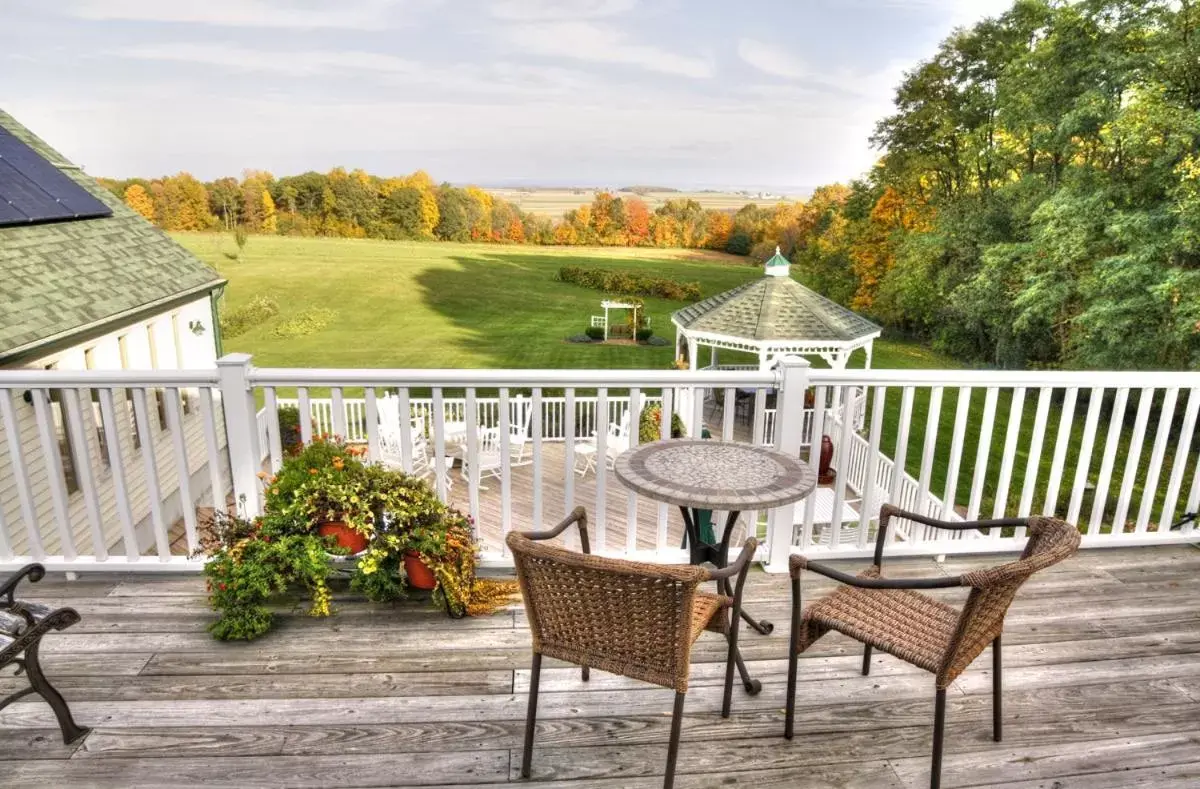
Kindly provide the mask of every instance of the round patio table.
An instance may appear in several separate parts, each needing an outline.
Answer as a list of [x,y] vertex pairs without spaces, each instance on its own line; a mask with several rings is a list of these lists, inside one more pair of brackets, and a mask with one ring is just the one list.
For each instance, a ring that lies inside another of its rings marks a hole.
[[[710,562],[720,569],[728,564],[729,542],[734,525],[742,511],[773,508],[794,502],[808,495],[816,486],[816,475],[798,459],[768,447],[734,442],[688,439],[670,439],[645,444],[622,453],[615,461],[614,473],[627,487],[648,498],[678,506],[683,516],[691,564]],[[699,510],[722,510],[728,513],[720,540],[714,543],[701,538]],[[773,625],[765,620],[756,620],[743,610],[742,617],[761,634],[771,633]],[[731,595],[729,580],[721,583],[723,593]]]

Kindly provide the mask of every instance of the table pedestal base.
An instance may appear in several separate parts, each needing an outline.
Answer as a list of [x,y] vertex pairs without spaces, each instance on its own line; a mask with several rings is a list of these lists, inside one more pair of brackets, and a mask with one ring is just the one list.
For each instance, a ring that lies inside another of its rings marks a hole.
[[[740,514],[737,510],[729,512],[719,542],[709,543],[702,540],[699,525],[700,521],[698,510],[685,507],[680,507],[685,526],[685,539],[691,565],[710,563],[721,570],[728,565],[728,550],[733,528]],[[734,656],[739,673],[746,691],[752,696],[761,691],[761,682],[751,678],[739,650],[735,650]],[[743,609],[740,613],[742,619],[759,633],[765,635],[772,633],[775,626],[769,621],[756,619]],[[729,579],[718,579],[717,584],[719,593],[731,598],[735,595]]]

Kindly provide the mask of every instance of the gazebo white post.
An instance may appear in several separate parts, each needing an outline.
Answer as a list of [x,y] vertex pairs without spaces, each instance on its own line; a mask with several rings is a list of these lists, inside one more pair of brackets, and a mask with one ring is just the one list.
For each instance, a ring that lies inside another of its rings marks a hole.
[[718,348],[714,345],[710,345],[710,366],[712,369],[716,369],[718,364]]
[[873,340],[870,340],[864,347],[866,354],[865,369],[871,369],[872,364],[873,344]]
[[687,342],[689,361],[689,369],[694,371],[698,369],[698,342],[693,338],[688,338]]

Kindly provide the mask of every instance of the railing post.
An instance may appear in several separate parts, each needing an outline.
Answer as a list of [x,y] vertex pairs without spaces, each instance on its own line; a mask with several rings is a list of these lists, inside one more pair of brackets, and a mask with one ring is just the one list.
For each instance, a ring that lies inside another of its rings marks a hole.
[[[805,401],[810,363],[805,358],[794,356],[784,356],[775,365],[777,377],[777,409],[775,417],[774,442],[776,450],[798,458],[803,442]],[[782,573],[788,571],[788,562],[791,551],[796,505],[792,503],[775,509],[769,513],[767,539],[767,572]]]
[[217,364],[234,496],[239,512],[243,517],[252,518],[261,513],[260,486],[257,474],[262,470],[261,455],[258,446],[258,436],[254,396],[249,380],[252,355],[232,352],[217,360]]

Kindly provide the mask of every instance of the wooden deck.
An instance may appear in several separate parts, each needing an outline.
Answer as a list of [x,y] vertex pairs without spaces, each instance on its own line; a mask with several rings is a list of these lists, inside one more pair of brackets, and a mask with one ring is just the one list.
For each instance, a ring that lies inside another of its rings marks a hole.
[[[0,784],[7,787],[227,787],[508,786],[517,781],[530,641],[519,606],[489,618],[452,622],[417,599],[395,607],[370,605],[341,594],[339,616],[323,621],[285,612],[276,631],[254,644],[222,644],[210,640],[201,578],[87,577],[71,583],[55,575],[24,595],[77,607],[84,622],[44,641],[46,671],[70,700],[78,721],[95,729],[79,746],[61,746],[48,706],[24,699],[0,713]],[[943,786],[1059,787],[1195,787],[1200,778],[1200,549],[1142,549],[1087,552],[1029,582],[1013,606],[1005,638],[1005,742],[990,741],[990,661],[986,655],[951,687]],[[678,787],[926,787],[934,700],[931,677],[883,654],[876,657],[872,677],[860,677],[858,651],[843,637],[829,636],[801,661],[797,737],[782,740],[787,602],[786,580],[756,572],[748,589],[753,611],[781,624],[771,637],[744,632],[744,651],[765,690],[753,699],[735,688],[733,718],[718,717],[723,647],[718,635],[705,634],[697,646],[679,764]],[[534,783],[547,789],[648,789],[661,785],[672,692],[596,672],[586,685],[575,670],[548,663],[543,675]],[[891,563],[895,575],[952,573],[990,561],[978,557],[939,565],[927,559]],[[805,595],[820,594],[829,584],[806,579]],[[25,680],[0,678],[5,693]]]

